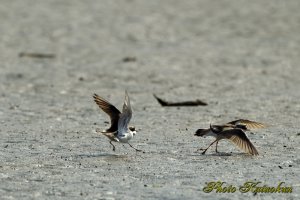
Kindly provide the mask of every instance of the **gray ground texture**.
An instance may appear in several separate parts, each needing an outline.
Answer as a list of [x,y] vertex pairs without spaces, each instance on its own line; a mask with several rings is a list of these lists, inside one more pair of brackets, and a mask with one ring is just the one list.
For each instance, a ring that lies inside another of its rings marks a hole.
[[[142,0],[104,0],[100,1],[58,0],[0,0],[0,7],[0,149],[0,199],[205,199],[300,199],[299,147],[300,139],[299,121],[300,113],[300,11],[300,0],[283,1],[279,0],[223,0],[217,1],[197,0]],[[193,137],[195,130],[208,127],[210,123],[222,123],[239,118],[245,118],[267,123],[269,127],[247,135],[261,154],[256,157],[246,155],[228,141],[221,141],[219,145],[220,154],[216,154],[213,147],[205,156],[194,152],[198,148],[208,146],[214,139]],[[127,145],[116,144],[117,150],[113,152],[107,138],[95,132],[96,128],[106,129],[108,118],[93,101],[92,94],[96,93],[106,98],[119,108],[123,105],[125,89],[129,92],[134,113],[132,121],[139,131],[130,144],[146,152],[137,153]],[[203,188],[207,182],[218,181],[238,187],[248,180],[261,181],[262,185],[275,186],[280,182],[293,187],[293,194],[232,193],[204,193]],[[176,101],[199,99],[207,102],[209,106],[191,107],[161,107],[153,97],[153,92],[164,99]],[[57,55],[54,59],[45,58],[19,57],[20,52],[51,53]],[[123,62],[123,57],[135,56],[136,62]]]

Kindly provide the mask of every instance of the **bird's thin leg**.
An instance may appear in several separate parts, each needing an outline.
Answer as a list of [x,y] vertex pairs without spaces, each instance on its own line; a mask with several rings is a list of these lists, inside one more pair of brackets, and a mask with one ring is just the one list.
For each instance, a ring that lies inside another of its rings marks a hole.
[[128,143],[130,147],[136,150],[137,151],[143,151],[138,149],[137,149],[134,147],[129,143]]
[[113,146],[113,151],[115,151],[115,147],[112,143],[112,141],[108,142]]
[[204,155],[209,148],[211,146],[216,142],[218,142],[218,139],[217,139],[209,145],[202,153]]
[[216,153],[219,153],[217,148],[219,140],[218,142],[217,140],[216,145],[216,150],[215,148]]
[[[196,152],[206,150],[205,148],[200,148],[195,151]],[[219,152],[217,150],[217,146],[218,142],[217,140],[216,147],[216,152]]]

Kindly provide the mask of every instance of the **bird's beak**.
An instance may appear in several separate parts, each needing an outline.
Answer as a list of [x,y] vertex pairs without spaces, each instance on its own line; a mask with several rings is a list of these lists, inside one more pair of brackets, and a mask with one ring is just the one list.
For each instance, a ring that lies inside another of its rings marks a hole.
[[205,134],[204,130],[206,129],[198,129],[195,133],[194,135],[196,136],[203,137],[204,133]]

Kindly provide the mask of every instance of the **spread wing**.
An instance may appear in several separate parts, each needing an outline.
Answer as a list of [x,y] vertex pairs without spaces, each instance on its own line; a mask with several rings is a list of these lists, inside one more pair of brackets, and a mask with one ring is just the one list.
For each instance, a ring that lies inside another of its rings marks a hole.
[[227,124],[231,124],[237,126],[237,127],[240,126],[244,126],[248,129],[252,129],[265,128],[266,126],[267,125],[258,122],[252,121],[245,119],[237,119],[239,120],[232,121],[227,123]]
[[127,91],[125,93],[125,100],[123,105],[123,109],[118,122],[118,134],[121,135],[126,132],[127,132],[128,128],[128,125],[132,117],[132,111],[130,103],[130,100]]
[[250,141],[246,135],[245,132],[240,129],[234,129],[230,130],[226,130],[221,133],[225,135],[223,136],[230,140],[235,144],[241,149],[245,152],[250,154],[253,155],[258,155],[258,152],[254,146]]
[[106,130],[106,132],[114,132],[118,130],[118,123],[120,115],[120,111],[118,109],[103,98],[101,97],[96,94],[93,95],[95,103],[103,110],[103,111],[109,115],[111,121],[111,125],[109,129]]

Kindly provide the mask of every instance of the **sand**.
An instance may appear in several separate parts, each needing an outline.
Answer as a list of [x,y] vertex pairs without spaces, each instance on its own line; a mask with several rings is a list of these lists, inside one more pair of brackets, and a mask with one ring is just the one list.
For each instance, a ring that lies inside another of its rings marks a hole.
[[[259,0],[185,1],[134,0],[70,1],[51,0],[43,1],[30,0],[16,1],[0,0],[0,123],[0,179],[0,199],[164,199],[299,199],[300,193],[300,131],[299,127],[300,107],[300,25],[300,2],[296,0],[284,1]],[[269,125],[266,129],[256,130],[247,135],[261,154],[256,157],[246,155],[228,141],[220,141],[219,148],[220,154],[216,154],[213,147],[204,156],[194,152],[199,148],[208,146],[214,138],[199,138],[192,135],[199,128],[207,128],[210,123],[223,123],[240,118],[255,120]],[[132,145],[146,152],[137,153],[127,145],[116,144],[116,152],[112,151],[107,138],[95,132],[96,128],[107,128],[109,119],[92,100],[93,93],[99,94],[121,109],[126,89],[129,93],[134,114],[131,124],[136,126],[138,133],[131,141]],[[260,182],[260,186],[277,187],[280,182],[285,182],[282,186],[294,188],[290,194],[240,192],[239,187],[248,181]],[[182,101],[200,99],[207,102],[208,106],[190,107],[161,107],[153,97],[153,93],[164,99],[172,101]],[[207,182],[222,181],[225,188],[231,185],[237,189],[234,193],[203,192]],[[31,53],[54,54],[54,58],[19,57],[19,53]]]

